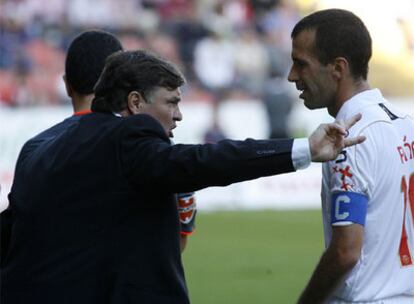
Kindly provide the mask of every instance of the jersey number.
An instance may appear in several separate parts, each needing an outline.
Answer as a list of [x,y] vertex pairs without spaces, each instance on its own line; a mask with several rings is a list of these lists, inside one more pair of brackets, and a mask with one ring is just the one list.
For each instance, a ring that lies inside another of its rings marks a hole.
[[413,265],[413,261],[408,244],[407,232],[405,225],[405,221],[408,212],[407,201],[411,210],[411,215],[413,219],[414,224],[414,174],[410,176],[410,177],[408,186],[405,176],[402,177],[401,186],[401,190],[404,195],[404,212],[402,232],[399,249],[399,255],[402,266],[406,266]]

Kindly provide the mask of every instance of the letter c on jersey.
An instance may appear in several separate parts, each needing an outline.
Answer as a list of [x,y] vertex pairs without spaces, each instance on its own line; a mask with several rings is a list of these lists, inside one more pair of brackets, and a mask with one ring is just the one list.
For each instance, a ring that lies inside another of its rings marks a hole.
[[338,196],[335,202],[335,216],[336,220],[343,220],[349,217],[349,212],[344,212],[340,213],[340,204],[343,203],[350,203],[350,199],[348,196],[344,195],[339,195],[341,196]]

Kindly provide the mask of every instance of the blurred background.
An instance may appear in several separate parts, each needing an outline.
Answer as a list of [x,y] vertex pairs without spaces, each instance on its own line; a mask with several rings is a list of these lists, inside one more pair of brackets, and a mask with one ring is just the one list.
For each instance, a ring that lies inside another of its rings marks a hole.
[[[414,112],[414,0],[173,0],[0,0],[0,183],[2,187],[0,198],[0,210],[7,206],[7,198],[18,153],[24,141],[73,113],[62,82],[66,50],[72,39],[83,30],[97,28],[109,31],[119,37],[126,49],[146,48],[177,64],[186,76],[188,82],[183,89],[182,111],[184,118],[175,132],[176,143],[192,143],[215,142],[223,138],[243,139],[247,137],[268,138],[307,136],[319,123],[333,120],[324,110],[310,111],[303,106],[293,85],[285,80],[290,67],[290,31],[300,18],[316,10],[335,7],[351,10],[362,18],[373,36],[374,53],[370,66],[369,80],[372,86],[380,88],[386,97],[410,113]],[[290,303],[294,300],[322,249],[320,221],[317,211],[302,211],[319,208],[321,170],[319,165],[313,165],[308,169],[297,173],[267,178],[223,188],[212,188],[198,192],[198,205],[201,211],[217,211],[213,213],[200,212],[199,235],[195,236],[186,258],[188,277],[194,303],[251,303],[255,298],[257,303]],[[200,269],[199,254],[215,258],[204,269]],[[241,237],[239,228],[253,221],[258,232],[249,230]],[[222,286],[221,281],[214,281],[218,276],[232,282],[231,291]],[[268,295],[281,282],[288,282],[288,287],[282,287]],[[220,249],[230,244],[231,251],[222,255]],[[271,243],[277,247],[262,248],[263,243]],[[283,223],[269,231],[270,223]],[[264,257],[258,257],[257,249],[266,252]],[[228,269],[217,261],[225,261],[227,268],[236,263],[232,269]],[[275,211],[239,212],[254,209]],[[235,254],[233,248],[246,245],[250,248],[239,248]],[[316,237],[314,248],[307,246]],[[282,234],[275,242],[275,231]],[[280,249],[289,248],[284,256]],[[296,211],[279,211],[282,209],[295,209]],[[284,247],[291,241],[294,247]],[[236,245],[238,235],[242,244]],[[258,242],[251,245],[246,239]],[[286,271],[292,275],[286,280]],[[292,250],[299,255],[292,257]],[[298,224],[305,225],[301,231]],[[251,234],[252,238],[242,237]],[[298,229],[298,235],[292,235]]]

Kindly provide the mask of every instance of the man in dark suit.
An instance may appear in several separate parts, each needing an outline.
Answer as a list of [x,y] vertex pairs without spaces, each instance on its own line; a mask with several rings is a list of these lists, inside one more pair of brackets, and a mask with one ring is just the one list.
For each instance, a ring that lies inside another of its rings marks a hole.
[[[51,141],[59,135],[64,132],[79,120],[81,116],[90,113],[91,102],[94,96],[93,89],[104,67],[105,61],[108,56],[123,49],[120,41],[111,33],[99,30],[88,30],[75,37],[68,49],[65,64],[65,74],[63,78],[66,88],[67,93],[71,100],[74,114],[63,121],[40,133],[25,143],[19,155],[16,167],[15,176],[19,175],[24,168],[26,162],[25,159],[33,154],[38,154],[40,150],[36,151],[44,142]],[[187,241],[187,237],[192,234],[194,227],[196,210],[194,193],[182,193],[177,195],[181,220],[180,239],[182,251],[184,249]],[[13,206],[11,206],[0,214],[1,233],[0,262],[5,261],[5,257],[7,252],[11,234],[10,230],[13,224]]]
[[232,183],[291,171],[308,165],[310,161],[323,161],[334,159],[343,148],[363,141],[363,137],[344,139],[347,129],[358,120],[358,116],[349,121],[322,125],[307,139],[224,141],[214,145],[171,145],[169,138],[173,136],[173,130],[182,118],[179,105],[184,78],[173,65],[145,51],[115,53],[108,59],[103,73],[95,88],[95,97],[92,108],[94,113],[82,116],[61,134],[41,145],[38,152],[27,158],[21,172],[16,177],[9,200],[15,211],[10,243],[3,269],[2,304],[33,303],[149,303],[189,303],[181,260],[179,241],[179,217],[174,193],[193,191],[210,186],[224,186]]

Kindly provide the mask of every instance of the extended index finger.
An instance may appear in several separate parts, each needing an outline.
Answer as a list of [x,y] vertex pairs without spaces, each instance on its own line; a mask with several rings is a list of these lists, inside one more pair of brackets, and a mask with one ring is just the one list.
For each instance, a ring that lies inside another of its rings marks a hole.
[[348,147],[359,144],[365,141],[366,137],[362,135],[359,136],[351,138],[348,138],[344,140],[344,146],[345,148]]
[[346,130],[350,129],[352,126],[362,118],[362,115],[363,114],[359,113],[353,116],[349,119],[344,121],[344,126]]

